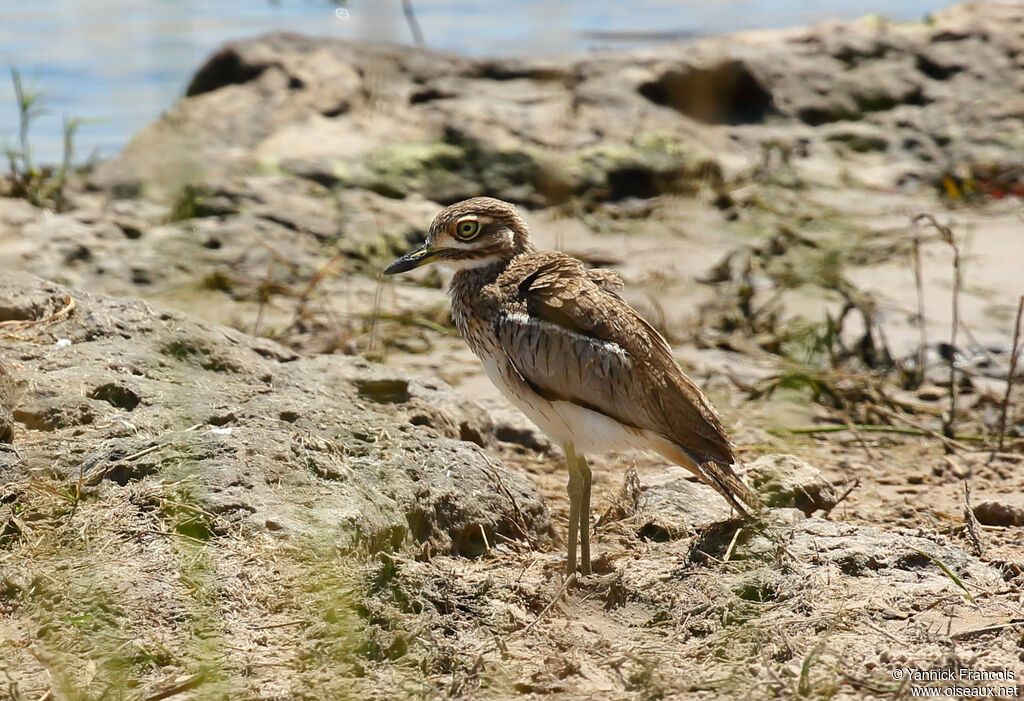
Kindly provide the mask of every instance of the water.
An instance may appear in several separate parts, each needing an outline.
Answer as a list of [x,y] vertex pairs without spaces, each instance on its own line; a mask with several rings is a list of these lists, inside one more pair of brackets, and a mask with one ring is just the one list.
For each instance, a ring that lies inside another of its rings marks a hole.
[[[46,113],[33,124],[33,154],[37,161],[56,162],[61,156],[60,122],[63,115],[90,120],[79,129],[76,141],[76,162],[92,155],[102,158],[116,153],[134,133],[180,97],[194,69],[223,42],[277,30],[352,39],[365,39],[412,43],[399,0],[352,0],[342,5],[319,0],[0,0],[0,67],[18,66],[27,84],[45,92]],[[649,0],[565,2],[547,0],[413,0],[417,16],[428,46],[472,55],[557,54],[604,48],[629,47],[667,38],[723,33],[742,29],[792,26],[879,13],[898,21],[916,20],[948,3],[943,0]],[[16,145],[17,109],[9,77],[0,73],[0,147]]]

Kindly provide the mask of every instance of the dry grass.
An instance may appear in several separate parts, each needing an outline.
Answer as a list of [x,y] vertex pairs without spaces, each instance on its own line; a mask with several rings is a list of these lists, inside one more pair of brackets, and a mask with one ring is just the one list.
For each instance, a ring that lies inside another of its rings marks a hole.
[[[238,532],[197,505],[196,477],[134,485],[126,492],[107,485],[82,489],[48,475],[6,486],[5,498],[18,493],[17,533],[5,539],[0,554],[0,606],[8,623],[0,643],[9,696],[36,700],[48,690],[65,699],[159,699],[190,691],[205,696],[282,696],[312,698],[370,698],[464,696],[503,698],[517,694],[615,694],[647,699],[699,694],[734,697],[755,687],[779,697],[826,699],[843,690],[870,688],[895,698],[901,695],[879,666],[873,672],[850,660],[874,660],[882,649],[931,657],[936,653],[934,633],[878,621],[877,612],[842,605],[878,591],[873,578],[847,577],[834,568],[795,569],[743,538],[729,561],[693,563],[689,539],[645,543],[629,528],[603,532],[599,553],[618,562],[612,573],[577,581],[563,579],[557,551],[527,552],[497,544],[482,560],[441,557],[421,562],[396,552],[371,556],[334,549],[329,533],[314,542],[283,542],[267,534]],[[927,589],[916,595],[892,591],[883,605],[908,612],[929,610]],[[984,615],[1006,615],[1007,593],[973,590],[973,599]],[[892,640],[880,648],[875,628]]]

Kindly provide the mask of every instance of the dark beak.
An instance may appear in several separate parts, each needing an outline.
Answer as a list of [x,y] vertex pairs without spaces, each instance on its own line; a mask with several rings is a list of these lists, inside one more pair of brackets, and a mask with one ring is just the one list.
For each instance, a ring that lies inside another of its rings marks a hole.
[[431,248],[429,244],[425,242],[423,245],[399,258],[382,271],[386,275],[390,275],[407,272],[430,262],[439,254],[447,249],[441,248]]

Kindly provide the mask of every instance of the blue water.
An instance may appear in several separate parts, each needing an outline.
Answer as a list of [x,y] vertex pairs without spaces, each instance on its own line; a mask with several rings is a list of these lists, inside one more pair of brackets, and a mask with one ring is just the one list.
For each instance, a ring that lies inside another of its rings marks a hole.
[[[90,120],[78,130],[75,158],[79,163],[91,155],[102,158],[116,153],[136,131],[178,99],[195,68],[223,42],[277,30],[346,38],[413,43],[398,0],[351,0],[341,5],[323,0],[0,0],[0,148],[14,145],[17,138],[17,109],[7,67],[18,66],[27,85],[45,93],[43,104],[48,111],[32,127],[35,160],[55,163],[61,156],[60,118],[65,115]],[[664,38],[716,34],[745,29],[791,26],[878,13],[898,21],[913,21],[948,4],[948,0],[599,0],[564,2],[551,0],[413,0],[417,16],[428,46],[472,55],[559,54],[605,48],[632,47]]]

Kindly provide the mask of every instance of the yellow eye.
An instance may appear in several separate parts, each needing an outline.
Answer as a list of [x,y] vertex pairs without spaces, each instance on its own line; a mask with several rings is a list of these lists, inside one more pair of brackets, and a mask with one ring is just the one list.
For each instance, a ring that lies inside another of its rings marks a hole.
[[458,222],[456,229],[456,236],[460,239],[466,241],[470,240],[479,233],[480,225],[478,221],[474,219],[466,219]]

